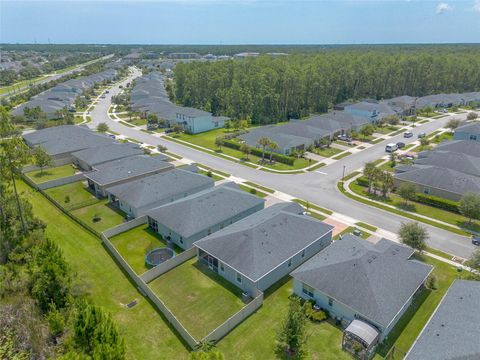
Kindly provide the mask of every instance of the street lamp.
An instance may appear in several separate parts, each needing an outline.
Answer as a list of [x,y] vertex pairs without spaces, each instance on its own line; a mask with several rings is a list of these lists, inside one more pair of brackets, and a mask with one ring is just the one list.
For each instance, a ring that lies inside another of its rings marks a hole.
[[343,168],[342,181],[344,181],[345,173],[346,165],[343,165]]

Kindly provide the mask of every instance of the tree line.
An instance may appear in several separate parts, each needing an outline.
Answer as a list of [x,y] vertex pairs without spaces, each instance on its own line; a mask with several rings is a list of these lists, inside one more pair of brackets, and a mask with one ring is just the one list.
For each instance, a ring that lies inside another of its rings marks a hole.
[[[20,137],[16,135],[8,112],[0,106],[0,315],[0,358],[18,360],[56,358],[65,360],[70,359],[90,359],[121,360],[125,358],[125,343],[110,315],[101,308],[91,304],[86,299],[86,287],[76,275],[57,244],[50,239],[45,232],[46,225],[34,215],[33,209],[26,196],[19,192],[17,184],[17,170],[32,160],[32,153]],[[37,149],[33,154],[36,163],[42,167],[48,165],[50,161],[48,155]]]
[[436,47],[428,46],[409,48],[405,50],[401,47],[374,47],[332,50],[322,52],[315,54],[297,54],[281,57],[262,56],[240,60],[179,63],[175,69],[175,86],[171,91],[178,103],[210,111],[217,115],[224,115],[239,119],[251,118],[252,123],[257,124],[275,123],[293,118],[300,118],[312,113],[324,113],[335,104],[350,100],[370,98],[375,99],[385,99],[401,95],[422,96],[443,92],[447,93],[477,91],[480,89],[480,47]]

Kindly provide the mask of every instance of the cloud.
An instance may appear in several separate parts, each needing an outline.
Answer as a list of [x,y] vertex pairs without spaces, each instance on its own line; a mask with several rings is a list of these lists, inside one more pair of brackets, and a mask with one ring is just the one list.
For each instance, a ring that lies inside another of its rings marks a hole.
[[477,12],[480,12],[480,0],[475,0],[474,3],[473,7],[472,9]]
[[436,12],[438,14],[442,14],[453,9],[452,8],[448,3],[440,3],[437,5]]

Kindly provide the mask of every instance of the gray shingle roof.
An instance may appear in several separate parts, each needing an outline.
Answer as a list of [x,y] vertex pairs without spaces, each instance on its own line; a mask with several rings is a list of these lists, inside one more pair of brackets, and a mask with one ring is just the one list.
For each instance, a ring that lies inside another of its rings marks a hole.
[[209,116],[212,114],[210,113],[199,109],[188,107],[180,107],[177,109],[177,113],[187,116],[192,117]]
[[154,173],[173,169],[173,165],[164,161],[166,157],[160,156],[139,155],[115,160],[102,164],[95,165],[95,170],[84,175],[86,177],[103,186],[144,174]]
[[164,199],[168,199],[179,194],[190,192],[195,189],[204,186],[214,186],[214,181],[207,176],[178,168],[173,170],[148,176],[143,178],[118,185],[109,188],[108,192],[114,195],[119,199],[138,209],[154,203]]
[[460,280],[455,280],[408,353],[405,360],[476,360],[480,359],[480,313],[478,304],[480,297],[480,282],[476,281]]
[[452,193],[461,195],[470,192],[480,192],[480,177],[478,177],[460,172],[455,170],[433,166],[426,166],[421,168],[417,168],[414,166],[411,171],[395,174],[394,177],[398,179],[411,182],[425,186],[444,190]]
[[473,134],[480,134],[480,121],[476,121],[474,122],[468,123],[458,127],[455,131],[456,132],[463,132]]
[[136,144],[128,143],[113,143],[115,144],[110,144],[80,151],[72,154],[76,158],[85,162],[91,166],[109,161],[128,157],[137,155],[141,155],[145,153],[142,148]]
[[480,157],[480,142],[465,140],[456,140],[452,141],[447,141],[443,142],[435,147],[433,151],[451,151],[456,152],[463,153],[470,156]]
[[244,140],[247,145],[254,147],[258,147],[258,140],[263,137],[266,137],[275,142],[276,142],[280,149],[289,149],[293,147],[303,146],[301,145],[309,144],[312,140],[309,138],[302,137],[289,134],[285,134],[277,133],[270,130],[275,126],[267,126],[254,129],[245,134],[239,136],[240,139]]
[[466,154],[448,151],[433,151],[426,154],[421,158],[420,158],[415,161],[415,165],[431,165],[450,169],[458,171],[467,174],[478,176],[480,177],[480,158],[467,155]]
[[376,245],[353,235],[347,235],[335,242],[302,265],[291,274],[293,278],[312,287],[337,301],[341,302],[371,321],[384,327],[388,326],[409,299],[423,282],[433,268],[430,266],[408,258],[414,253],[412,249],[382,238]]
[[256,196],[249,194],[242,190],[234,183],[228,183],[223,185],[208,189],[185,198],[163,206],[149,210],[146,214],[185,238],[187,238],[261,204],[266,201]]
[[252,280],[256,281],[309,245],[332,230],[332,226],[305,215],[300,215],[303,210],[297,203],[279,203],[251,215],[195,243],[197,247],[207,252]]

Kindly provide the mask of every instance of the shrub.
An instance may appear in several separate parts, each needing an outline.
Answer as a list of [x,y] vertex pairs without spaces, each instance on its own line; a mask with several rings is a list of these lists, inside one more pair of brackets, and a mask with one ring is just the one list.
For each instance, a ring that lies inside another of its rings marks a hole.
[[304,306],[305,312],[305,316],[312,321],[316,322],[320,322],[326,320],[327,318],[327,314],[322,310],[314,310],[312,302],[308,301]]
[[257,195],[257,190],[255,188],[251,188],[250,191],[250,193],[255,195],[256,193]]
[[428,289],[433,290],[437,289],[437,281],[436,277],[433,273],[429,275],[426,281],[425,286]]
[[212,177],[212,173],[209,169],[206,175],[211,178]]
[[94,214],[92,220],[94,222],[99,222],[101,219],[100,215],[98,214]]
[[457,213],[459,213],[458,203],[454,201],[433,196],[420,193],[416,193],[416,198],[415,200],[420,203],[438,208],[449,211]]
[[64,201],[65,203],[69,203],[71,200],[69,195],[66,195]]
[[369,183],[367,178],[362,176],[362,177],[357,178],[356,181],[359,186],[368,187],[369,185]]
[[[272,160],[289,165],[294,165],[295,159],[281,154],[276,153],[272,153]],[[240,151],[240,149],[242,145],[242,143],[236,142],[231,140],[225,139],[224,144],[224,146]],[[256,156],[262,157],[262,150],[254,147],[249,147],[250,149],[250,153]]]

